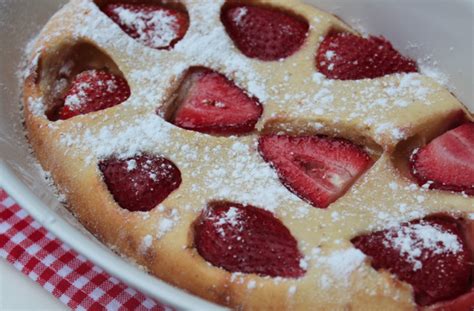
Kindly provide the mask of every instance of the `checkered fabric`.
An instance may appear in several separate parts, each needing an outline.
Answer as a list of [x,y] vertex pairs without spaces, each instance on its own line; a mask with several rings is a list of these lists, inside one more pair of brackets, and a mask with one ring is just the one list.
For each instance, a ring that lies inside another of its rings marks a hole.
[[17,269],[39,284],[66,305],[75,310],[169,310],[169,308],[147,297],[117,280],[76,252],[56,238],[30,216],[8,196],[6,192],[0,189],[0,257],[5,259]]

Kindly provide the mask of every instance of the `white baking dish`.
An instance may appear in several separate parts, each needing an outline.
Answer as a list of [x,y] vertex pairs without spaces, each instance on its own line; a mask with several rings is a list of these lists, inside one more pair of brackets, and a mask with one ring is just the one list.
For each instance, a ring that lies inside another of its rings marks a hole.
[[[108,272],[148,295],[178,308],[187,309],[211,310],[218,307],[150,276],[113,253],[99,243],[63,208],[40,172],[29,152],[22,127],[19,109],[19,91],[16,73],[24,46],[66,0],[0,0],[0,180],[0,185],[40,222],[48,229],[72,247]],[[403,53],[417,59],[431,56],[430,60],[423,60],[431,67],[436,63],[438,69],[450,77],[450,86],[458,98],[474,111],[473,80],[474,75],[473,48],[473,40],[474,0],[332,0],[306,0],[318,7],[334,13],[350,24],[369,33],[384,35]]]

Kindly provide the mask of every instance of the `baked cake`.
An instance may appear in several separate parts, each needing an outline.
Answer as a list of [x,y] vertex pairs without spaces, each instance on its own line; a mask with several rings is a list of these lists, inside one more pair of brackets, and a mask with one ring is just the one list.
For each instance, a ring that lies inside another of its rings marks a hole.
[[238,309],[313,310],[471,310],[474,303],[473,275],[474,245],[474,116],[442,84],[420,73],[418,63],[399,53],[386,38],[360,35],[336,17],[295,0],[255,1],[139,1],[73,0],[53,16],[37,38],[29,56],[29,73],[24,84],[24,116],[29,139],[43,168],[51,174],[69,209],[99,240],[167,282],[216,303]]

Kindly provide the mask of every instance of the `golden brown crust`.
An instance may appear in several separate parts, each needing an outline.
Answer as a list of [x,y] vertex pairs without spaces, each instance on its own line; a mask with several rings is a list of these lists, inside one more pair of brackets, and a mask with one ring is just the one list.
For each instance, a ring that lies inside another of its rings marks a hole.
[[[225,37],[218,15],[220,4],[215,1],[205,5],[196,1],[183,1],[191,17],[191,26],[182,42],[173,51],[153,51],[128,38],[88,0],[73,0],[52,18],[40,35],[30,58],[34,64],[24,86],[25,122],[30,142],[42,167],[51,173],[60,191],[66,195],[69,208],[86,228],[106,244],[134,260],[160,278],[211,301],[241,309],[306,310],[316,307],[320,310],[411,310],[415,309],[410,286],[396,280],[387,273],[374,271],[367,261],[353,263],[347,273],[332,272],[325,260],[339,250],[344,257],[351,254],[350,238],[370,229],[383,227],[387,218],[403,221],[434,212],[451,212],[461,215],[474,212],[473,199],[454,194],[420,189],[403,173],[405,151],[399,143],[411,137],[426,139],[433,136],[447,117],[461,110],[471,119],[470,114],[446,89],[427,77],[417,74],[388,76],[373,80],[349,81],[329,81],[314,73],[314,56],[319,38],[333,28],[351,30],[335,17],[293,0],[268,1],[275,5],[290,9],[306,18],[311,23],[311,31],[302,49],[282,62],[264,62],[245,60]],[[218,138],[186,131],[167,124],[154,114],[174,89],[187,68],[199,65],[208,66],[225,74],[264,103],[264,114],[258,125],[259,130],[274,132],[315,133],[346,137],[370,148],[379,161],[348,192],[327,210],[314,209],[290,193],[273,176],[269,179],[258,176],[247,185],[245,180],[228,182],[222,177],[215,177],[216,168],[220,167],[231,177],[235,167],[227,165],[244,156],[242,170],[265,170],[265,164],[255,150],[256,134],[241,138]],[[232,274],[209,264],[193,249],[191,225],[207,201],[223,196],[213,185],[222,184],[229,188],[229,199],[272,209],[296,237],[309,265],[306,275],[298,280],[262,278],[256,275]],[[133,94],[125,104],[65,121],[50,122],[44,115],[44,105],[51,105],[51,84],[57,71],[76,44],[87,42],[104,53],[109,68],[114,66],[127,78]],[[183,176],[182,185],[160,207],[145,213],[132,213],[120,208],[107,190],[97,166],[99,158],[137,147],[129,141],[116,139],[126,131],[131,126],[141,135],[139,151],[163,154],[177,164]],[[223,57],[216,53],[200,56],[197,50],[210,42],[216,43],[213,47],[230,54]],[[274,191],[277,199],[258,197],[253,187],[261,187],[262,191]],[[162,219],[172,219],[174,225],[169,231],[160,231],[159,224]],[[400,85],[413,82],[426,93],[421,95]],[[389,104],[378,108],[370,103],[376,101],[383,93]],[[397,99],[409,103],[408,107],[395,105]],[[398,90],[395,95],[385,95],[387,88]],[[153,126],[142,129],[142,122],[150,122]],[[200,37],[208,37],[209,42],[195,41]],[[312,252],[316,247],[320,251],[316,257]],[[224,40],[223,47],[213,40]],[[226,58],[239,60],[234,64]],[[406,210],[399,211],[402,203]]]

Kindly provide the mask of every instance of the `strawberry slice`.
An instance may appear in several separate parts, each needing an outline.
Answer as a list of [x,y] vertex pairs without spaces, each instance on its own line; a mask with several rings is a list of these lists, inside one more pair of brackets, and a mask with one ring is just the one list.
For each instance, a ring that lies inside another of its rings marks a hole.
[[255,58],[265,61],[271,61],[285,58],[293,54],[301,47],[304,42],[308,32],[309,26],[308,22],[302,19],[281,10],[271,7],[240,5],[235,6],[227,6],[222,10],[221,19],[230,37],[241,52],[248,57]]
[[319,71],[330,79],[351,80],[380,77],[386,75],[396,73],[402,73],[417,72],[417,67],[416,62],[403,56],[397,51],[393,47],[389,41],[382,37],[373,37],[365,38],[347,33],[329,33],[321,43],[316,56],[316,65]]
[[358,146],[347,140],[330,138],[321,136],[302,136],[296,137],[284,135],[268,135],[260,137],[259,144],[259,150],[264,159],[276,169],[282,183],[291,191],[314,206],[320,208],[325,208],[344,194],[355,181],[360,176],[372,165],[373,161],[369,155]]
[[181,174],[178,168],[170,161],[162,157],[147,155],[141,155],[126,159],[110,158],[99,163],[99,168],[103,175],[104,180],[108,188],[115,200],[121,207],[130,211],[149,211],[155,207],[164,200],[175,190],[181,185]]
[[436,138],[427,145],[413,153],[410,160],[412,174],[417,180],[420,185],[427,185],[432,189],[438,189],[459,192],[463,192],[469,195],[474,195],[474,122],[469,122],[451,130]]
[[189,19],[187,13],[164,7],[158,4],[152,4],[114,3],[105,5],[101,10],[109,17],[128,35],[144,45],[156,49],[168,49],[173,47],[177,42],[183,38],[186,33],[189,26]]
[[130,89],[126,80],[121,77],[102,70],[87,70],[77,75],[72,81],[64,97],[64,105],[58,109],[59,119],[63,120],[71,118],[75,116],[105,109],[120,104],[129,98],[130,94]]
[[228,202],[211,202],[194,224],[195,233],[194,238],[195,247],[201,256],[213,265],[231,272],[252,273],[264,276],[296,278],[304,275],[305,271],[299,264],[303,257],[298,249],[297,242],[286,227],[271,213],[265,210],[251,206]]
[[178,91],[178,99],[175,104],[176,110],[172,123],[182,128],[204,133],[221,134],[241,134],[253,131],[256,124],[263,111],[262,107],[256,99],[250,97],[233,83],[224,76],[208,69],[200,69],[192,72],[187,76]]
[[470,311],[474,310],[474,286],[470,292],[459,297],[453,300],[438,303],[429,307],[426,311]]
[[351,240],[353,245],[372,258],[372,267],[378,270],[383,268],[396,275],[399,279],[412,285],[416,302],[423,306],[432,304],[436,302],[453,299],[468,292],[472,286],[473,259],[466,240],[468,238],[473,239],[463,232],[461,224],[455,219],[446,215],[435,215],[412,221],[396,227],[359,236]]

